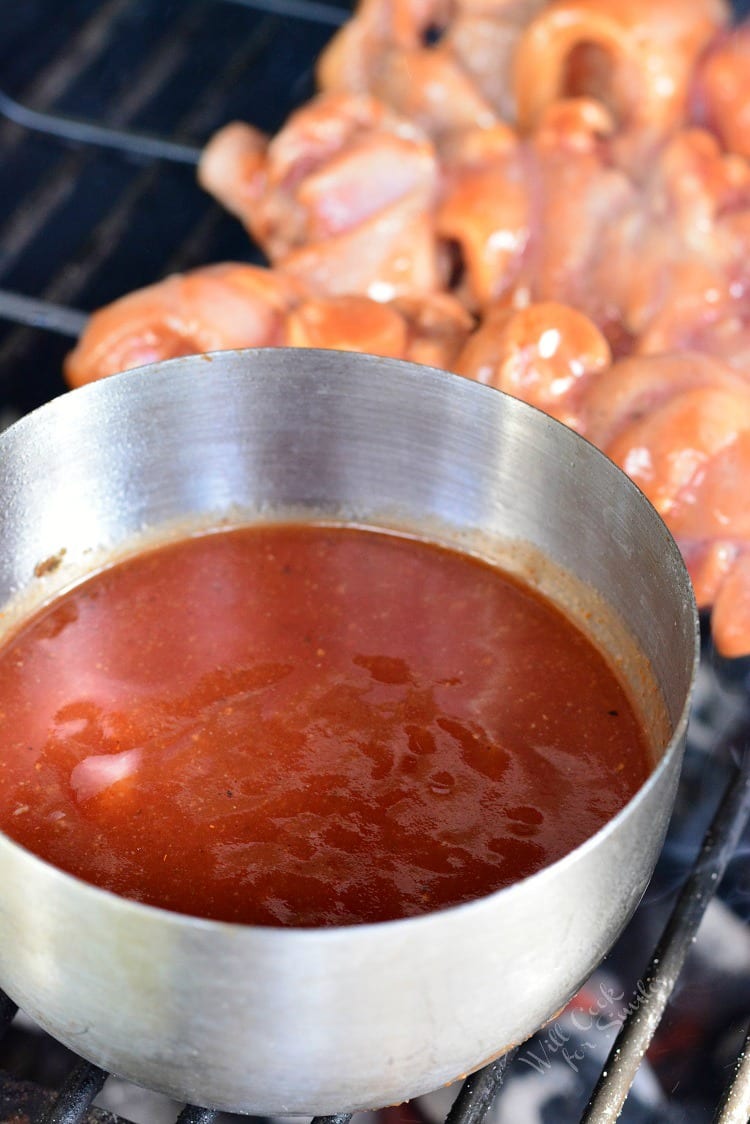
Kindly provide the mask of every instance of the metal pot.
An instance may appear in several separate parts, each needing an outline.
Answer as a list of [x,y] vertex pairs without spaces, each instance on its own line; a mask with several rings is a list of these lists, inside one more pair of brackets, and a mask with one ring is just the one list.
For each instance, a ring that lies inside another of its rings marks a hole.
[[677,783],[697,651],[697,618],[690,584],[676,546],[651,506],[619,470],[575,434],[519,401],[453,375],[371,356],[278,349],[175,360],[88,386],[42,407],[0,436],[0,603],[31,605],[53,594],[144,529],[227,515],[236,518],[292,509],[444,529],[467,543],[473,535],[539,550],[622,617],[648,662],[661,692],[673,734],[649,780],[621,812],[584,845],[536,875],[478,901],[422,917],[372,925],[310,930],[255,928],[194,919],[125,900],[67,876],[0,835],[0,985],[45,1028],[81,1055],[134,1081],[199,1104],[260,1114],[328,1113],[394,1103],[448,1083],[530,1035],[566,1002],[605,954],[629,918],[647,884],[662,843]]

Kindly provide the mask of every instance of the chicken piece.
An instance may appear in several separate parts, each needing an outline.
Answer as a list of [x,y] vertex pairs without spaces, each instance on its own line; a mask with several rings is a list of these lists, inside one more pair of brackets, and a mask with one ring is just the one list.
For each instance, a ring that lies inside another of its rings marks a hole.
[[[750,371],[750,308],[744,286],[738,285],[737,299],[727,299],[721,288],[713,287],[687,294],[682,300],[673,301],[656,316],[648,328],[637,341],[634,354],[653,355],[685,349],[713,356],[740,372]],[[724,298],[712,304],[717,295]]]
[[473,324],[473,320],[459,302],[442,293],[422,298],[401,298],[389,304],[382,304],[361,296],[346,296],[311,299],[302,303],[287,316],[284,342],[289,346],[346,350],[404,359],[450,370]]
[[605,234],[595,285],[618,308],[629,333],[638,338],[636,351],[648,355],[699,346],[731,361],[732,347],[744,347],[737,333],[721,326],[735,320],[750,279],[750,163],[742,157],[722,153],[715,139],[704,130],[690,129],[677,133],[661,150],[637,199]]
[[249,228],[253,211],[258,203],[264,188],[264,169],[269,138],[263,132],[244,122],[231,122],[215,133],[203,150],[198,168],[198,180],[203,188],[221,202],[223,206]]
[[469,303],[481,307],[506,295],[512,300],[555,301],[580,307],[603,324],[616,315],[603,302],[600,287],[591,285],[588,279],[599,258],[604,232],[639,195],[625,173],[611,166],[606,140],[613,126],[605,108],[585,99],[558,103],[547,110],[532,135],[523,140],[506,127],[466,134],[446,149],[445,191],[437,215],[437,234],[459,247]]
[[682,349],[698,350],[714,355],[740,370],[746,370],[750,361],[750,309],[746,298],[750,288],[750,162],[744,156],[723,152],[714,136],[695,127],[677,133],[659,155],[644,189],[640,212],[633,211],[619,229],[611,229],[601,274],[605,274],[607,255],[622,266],[597,282],[630,290],[621,302],[633,333],[638,336],[635,351],[646,355]]
[[704,57],[699,61],[693,91],[693,116],[695,121],[715,133],[728,151],[750,158],[750,20],[718,37]]
[[591,274],[595,263],[602,260],[601,248],[605,232],[634,204],[638,194],[629,177],[612,163],[610,140],[614,128],[611,116],[601,104],[585,98],[554,103],[543,114],[528,144],[535,177],[531,185],[537,201],[532,235],[525,267],[532,299],[558,301],[578,307],[602,326],[619,319],[619,310],[610,306],[598,284],[591,284]]
[[514,120],[515,110],[512,85],[513,55],[518,38],[529,19],[542,8],[545,0],[361,0],[354,17],[338,32],[319,59],[317,77],[321,90],[373,94],[436,137],[457,129],[492,126],[499,120]]
[[620,360],[588,387],[582,415],[581,427],[587,438],[605,451],[631,426],[652,415],[665,402],[687,390],[716,387],[730,392],[749,385],[737,374],[710,356],[687,352],[683,353],[650,357],[646,359],[633,357]]
[[407,347],[403,357],[413,362],[454,371],[458,355],[470,332],[475,326],[475,320],[458,301],[446,294],[434,294],[425,298],[405,297],[396,299],[392,304],[406,321],[408,328]]
[[[750,550],[744,550],[734,561],[717,593],[712,614],[712,629],[716,644],[721,654],[728,658],[734,658],[749,655],[750,648]],[[745,459],[744,472],[750,471],[750,459]]]
[[450,369],[475,322],[459,302],[445,294],[401,298],[386,305],[361,296],[311,297],[288,277],[258,267],[229,264],[202,268],[185,275],[176,275],[122,298],[93,314],[77,346],[66,359],[65,374],[70,386],[78,386],[126,369],[167,358],[233,348],[287,346],[349,350],[404,359]]
[[500,389],[537,407],[575,429],[582,428],[579,415],[582,398],[590,381],[611,365],[611,354],[606,339],[591,321],[574,309],[550,302],[534,304],[517,310],[501,305],[490,309],[478,329],[471,337],[459,356],[454,369],[460,374]]
[[228,263],[198,269],[183,275],[175,275],[125,296],[93,314],[79,342],[65,360],[64,371],[67,382],[73,387],[125,370],[164,359],[225,349],[276,345],[282,343],[285,313],[304,296],[301,287],[289,278],[252,265]]
[[471,130],[460,135],[446,153],[445,183],[443,196],[437,212],[436,227],[439,237],[459,250],[462,269],[462,297],[473,307],[482,307],[504,295],[518,280],[531,233],[532,205],[523,146],[514,132],[506,126],[499,125],[489,130]]
[[533,128],[546,108],[559,99],[572,96],[591,96],[608,107],[618,122],[618,131],[637,137],[641,151],[644,141],[654,140],[682,124],[687,118],[690,83],[696,61],[715,35],[729,22],[730,8],[720,0],[551,0],[527,26],[515,49],[514,66],[517,118],[521,129]]
[[616,165],[614,123],[603,105],[583,98],[550,105],[529,137],[521,138],[507,126],[467,132],[444,146],[444,193],[437,212],[438,237],[458,248],[463,273],[458,291],[470,306],[480,309],[499,299],[518,302],[557,301],[580,309],[603,330],[618,357],[630,352],[654,354],[683,349],[702,349],[740,368],[746,365],[750,349],[750,321],[746,295],[750,290],[750,160],[723,152],[714,136],[698,128],[681,129],[654,151],[647,167],[636,177]]
[[401,357],[406,349],[407,328],[403,319],[392,306],[376,302],[358,295],[309,299],[290,313],[285,324],[284,343],[292,347],[319,348],[369,353],[390,357]]
[[418,129],[391,113],[375,99],[365,96],[328,95],[317,98],[293,114],[281,131],[264,145],[256,130],[235,122],[216,135],[205,150],[199,169],[199,181],[240,218],[275,266],[307,284],[320,295],[361,294],[385,301],[396,296],[431,292],[441,287],[433,215],[438,182],[438,169],[433,145]]
[[322,90],[374,94],[438,138],[455,129],[490,127],[502,120],[531,130],[549,105],[562,98],[584,96],[598,99],[612,110],[622,131],[639,140],[656,139],[686,120],[691,74],[698,58],[717,32],[729,23],[729,5],[720,0],[527,0],[361,0],[354,16],[337,34],[319,59],[318,78]]
[[698,607],[703,610],[710,608],[714,603],[721,585],[729,573],[738,556],[737,547],[733,543],[720,540],[713,541],[705,539],[694,542],[684,540],[681,547],[682,553],[691,577],[695,596]]
[[[680,525],[679,515],[686,503],[693,509],[697,487],[703,480],[711,462],[736,442],[738,433],[750,429],[750,387],[732,390],[710,387],[687,389],[661,403],[659,407],[628,427],[606,449],[609,456],[624,469],[673,528]],[[700,510],[700,528],[718,513]]]
[[632,358],[617,363],[592,383],[583,414],[582,431],[626,471],[658,508],[681,548],[692,577],[700,607],[715,604],[711,627],[718,650],[726,656],[750,655],[750,494],[745,484],[750,477],[750,383],[731,369],[713,358],[688,354]]

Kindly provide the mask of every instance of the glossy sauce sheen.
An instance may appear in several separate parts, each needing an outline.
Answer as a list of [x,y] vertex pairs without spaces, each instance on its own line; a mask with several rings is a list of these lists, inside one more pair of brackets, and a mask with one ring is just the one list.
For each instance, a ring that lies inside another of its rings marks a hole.
[[192,537],[136,556],[91,578],[31,620],[0,653],[0,827],[17,841],[67,871],[126,896],[188,914],[247,923],[315,926],[400,918],[472,899],[535,872],[585,840],[621,808],[650,772],[647,741],[620,684],[599,652],[553,607],[482,561],[413,539],[366,530],[305,524],[244,528]]

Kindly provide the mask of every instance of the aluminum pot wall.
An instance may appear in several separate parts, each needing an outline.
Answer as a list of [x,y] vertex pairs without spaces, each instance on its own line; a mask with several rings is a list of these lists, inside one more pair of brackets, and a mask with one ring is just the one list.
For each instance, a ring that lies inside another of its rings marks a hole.
[[265,929],[202,921],[120,899],[63,874],[0,835],[0,985],[52,1034],[101,1066],[183,1100],[256,1114],[323,1113],[394,1103],[452,1080],[529,1035],[570,997],[615,940],[645,888],[663,840],[678,775],[697,650],[697,620],[690,585],[676,547],[652,508],[632,484],[590,445],[535,410],[473,382],[395,361],[337,353],[273,350],[176,360],[97,383],[54,401],[0,435],[0,604],[41,583],[45,596],[66,584],[94,558],[149,526],[231,512],[262,513],[291,506],[365,518],[390,512],[402,523],[429,521],[529,541],[604,595],[625,620],[653,666],[676,732],[653,774],[623,811],[575,852],[530,878],[481,900],[424,917],[373,925],[313,930]]

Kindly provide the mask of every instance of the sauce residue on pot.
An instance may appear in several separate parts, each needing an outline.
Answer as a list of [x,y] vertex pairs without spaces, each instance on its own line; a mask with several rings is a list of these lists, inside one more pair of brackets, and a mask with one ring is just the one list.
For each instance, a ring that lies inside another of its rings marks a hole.
[[121,895],[188,914],[243,923],[320,926],[401,918],[474,899],[535,872],[584,841],[624,805],[651,770],[648,740],[625,690],[602,654],[556,607],[496,568],[476,558],[416,539],[368,529],[312,524],[270,524],[198,535],[143,552],[94,575],[35,615],[0,650],[0,826],[9,836],[60,868]]

